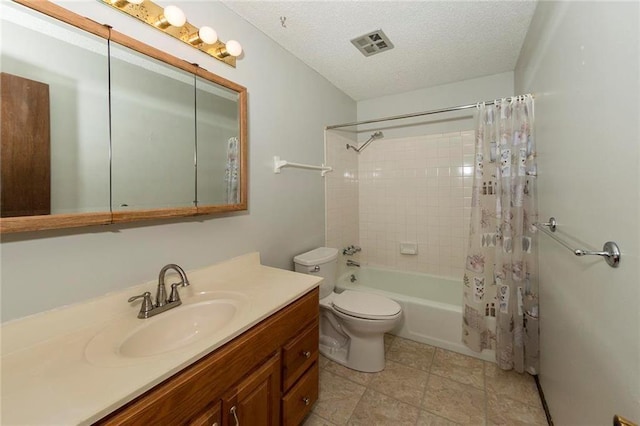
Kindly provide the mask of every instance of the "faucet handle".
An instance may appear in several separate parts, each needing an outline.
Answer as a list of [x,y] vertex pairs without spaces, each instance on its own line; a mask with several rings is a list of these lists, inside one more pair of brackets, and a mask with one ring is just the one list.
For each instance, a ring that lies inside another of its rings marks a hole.
[[178,289],[179,286],[184,286],[183,282],[177,282],[179,283],[175,283],[171,284],[171,292],[168,301],[170,303],[175,302],[179,302],[181,301]]
[[141,295],[130,297],[128,300],[130,303],[136,300],[141,298],[143,299],[138,317],[139,318],[147,318],[150,311],[154,309],[153,303],[151,299],[151,293],[147,291]]

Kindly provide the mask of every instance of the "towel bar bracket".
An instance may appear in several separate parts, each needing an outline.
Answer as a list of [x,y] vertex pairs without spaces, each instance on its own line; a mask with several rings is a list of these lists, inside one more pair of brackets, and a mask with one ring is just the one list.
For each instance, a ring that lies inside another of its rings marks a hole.
[[547,226],[551,232],[555,232],[557,227],[557,222],[555,218],[554,217],[550,217],[549,220],[549,222],[540,224],[540,225],[545,226]]
[[620,262],[621,253],[618,246],[615,242],[609,241],[604,244],[602,251],[590,251],[578,249],[574,250],[575,255],[578,256],[593,255],[602,256],[609,266],[613,267],[617,267]]

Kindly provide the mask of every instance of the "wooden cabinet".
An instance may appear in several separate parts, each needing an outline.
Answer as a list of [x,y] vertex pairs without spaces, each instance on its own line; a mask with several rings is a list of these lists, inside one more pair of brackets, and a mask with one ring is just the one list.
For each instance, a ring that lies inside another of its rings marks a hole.
[[279,422],[280,384],[280,357],[277,353],[265,364],[232,389],[223,400],[223,424],[230,426],[242,425],[259,426],[276,426]]
[[221,426],[222,422],[221,401],[216,401],[218,402],[213,403],[208,407],[201,413],[186,423],[190,426]]
[[318,289],[316,288],[231,341],[94,424],[101,425],[127,425],[156,424],[201,426],[218,424],[228,426],[292,425],[299,424],[310,410],[318,395]]
[[298,425],[310,411],[318,396],[318,376],[319,334],[318,321],[313,321],[306,329],[290,340],[283,348],[282,384],[283,389],[282,408],[282,425]]
[[317,361],[319,348],[319,337],[318,324],[314,323],[299,335],[289,341],[283,348],[283,389],[288,390],[313,363]]
[[318,396],[318,391],[319,369],[316,361],[312,366],[282,399],[282,424],[286,426],[293,425],[298,425],[310,411]]

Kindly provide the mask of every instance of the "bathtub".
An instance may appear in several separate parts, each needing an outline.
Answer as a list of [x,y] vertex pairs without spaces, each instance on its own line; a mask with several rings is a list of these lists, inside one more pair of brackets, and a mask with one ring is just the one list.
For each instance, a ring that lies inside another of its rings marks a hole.
[[[386,296],[402,305],[403,313],[401,323],[390,333],[398,336],[485,360],[495,362],[494,351],[485,350],[481,353],[473,352],[462,343],[462,280],[456,280],[419,273],[383,269],[364,266],[360,268],[351,268],[339,278],[336,284],[336,292],[350,290],[370,292]],[[351,283],[351,274],[356,276],[356,281]]]

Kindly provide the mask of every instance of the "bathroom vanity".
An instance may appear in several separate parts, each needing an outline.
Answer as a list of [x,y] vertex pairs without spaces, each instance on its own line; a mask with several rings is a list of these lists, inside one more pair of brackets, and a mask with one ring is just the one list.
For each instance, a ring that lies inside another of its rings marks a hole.
[[96,423],[100,425],[147,424],[235,425],[237,416],[239,425],[278,425],[281,417],[283,425],[297,425],[309,411],[318,394],[318,290],[315,289],[204,358],[149,391],[119,410]]
[[[318,395],[318,286],[320,278],[262,266],[256,252],[196,271],[187,272],[192,285],[182,290],[183,305],[146,320],[136,318],[140,304],[126,302],[128,296],[153,289],[155,282],[147,283],[91,301],[3,324],[2,369],[2,424],[91,424],[108,425],[133,424],[252,425],[298,425],[310,410]],[[166,351],[144,343],[149,336],[163,338],[149,333],[158,325],[163,327],[207,306],[219,309],[226,304],[234,304],[233,314],[213,330],[203,329],[204,337],[186,338],[183,343],[170,345]],[[126,347],[132,336],[143,344]]]

